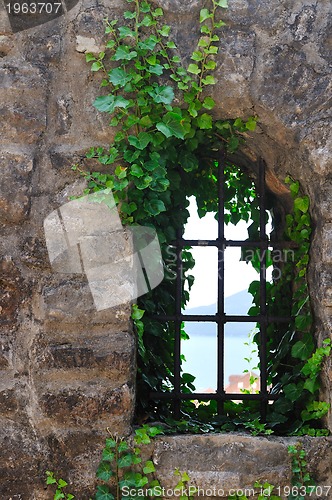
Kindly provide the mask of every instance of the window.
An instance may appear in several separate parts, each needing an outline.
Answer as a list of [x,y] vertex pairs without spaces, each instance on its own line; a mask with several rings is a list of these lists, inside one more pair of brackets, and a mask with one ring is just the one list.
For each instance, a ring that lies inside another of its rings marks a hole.
[[[290,323],[290,316],[273,316],[267,305],[267,268],[272,252],[279,252],[290,246],[290,242],[277,241],[275,237],[267,234],[267,199],[265,179],[265,163],[260,159],[256,179],[256,198],[258,219],[256,223],[257,231],[253,231],[249,239],[239,240],[230,240],[225,238],[225,225],[233,216],[236,223],[241,217],[241,200],[237,200],[237,211],[230,205],[225,193],[225,186],[230,185],[230,175],[234,175],[235,170],[226,169],[225,159],[221,159],[217,164],[218,176],[218,199],[217,206],[218,234],[216,239],[204,240],[192,240],[184,239],[182,230],[178,232],[174,247],[176,257],[175,310],[175,314],[158,314],[158,320],[162,323],[170,322],[173,326],[174,336],[174,377],[172,387],[165,391],[152,391],[149,397],[155,401],[172,401],[173,413],[176,419],[180,418],[182,405],[185,401],[194,400],[198,402],[216,401],[218,415],[223,415],[225,402],[230,401],[257,401],[259,405],[261,419],[265,422],[268,405],[278,398],[277,391],[271,390],[268,365],[269,353],[269,343],[267,335],[268,325],[275,324]],[[189,247],[201,247],[208,251],[212,248],[216,249],[218,256],[218,266],[217,277],[218,285],[217,306],[215,314],[183,314],[183,251]],[[203,330],[214,325],[216,333],[216,353],[211,353],[211,358],[216,354],[216,392],[190,392],[184,386],[181,371],[181,343],[184,322],[200,324]],[[225,330],[230,323],[237,324],[256,324],[258,328],[256,338],[259,350],[260,381],[253,380],[251,391],[241,391],[243,380],[237,381],[238,392],[230,392],[226,390],[224,377],[225,363],[228,354],[225,339]],[[249,314],[239,313],[228,313],[225,309],[225,290],[224,286],[225,266],[225,252],[232,247],[239,247],[245,259],[251,254],[251,259],[256,259],[259,272],[257,282],[259,301]]]

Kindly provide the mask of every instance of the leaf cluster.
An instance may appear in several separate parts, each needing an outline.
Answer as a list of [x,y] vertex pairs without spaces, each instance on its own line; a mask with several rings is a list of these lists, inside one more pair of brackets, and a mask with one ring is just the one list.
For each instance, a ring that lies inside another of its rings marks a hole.
[[68,483],[62,479],[57,479],[55,476],[54,472],[50,471],[46,471],[46,485],[54,485],[56,489],[53,499],[54,500],[61,500],[59,499],[71,500],[75,498],[72,494],[64,492],[63,490],[68,486]]
[[[160,487],[159,482],[152,476],[155,471],[155,466],[151,460],[142,461],[141,450],[141,446],[149,444],[152,438],[163,432],[159,427],[145,425],[135,431],[134,442],[114,436],[107,438],[102,454],[102,459],[99,465],[96,473],[97,477],[101,482],[97,487],[95,500],[121,500],[125,498],[133,499],[138,497],[142,498],[141,494],[134,494],[133,491],[144,490],[150,493],[143,497],[159,497],[156,487]],[[127,491],[131,492],[131,496],[128,496]],[[126,487],[125,493],[122,491]]]

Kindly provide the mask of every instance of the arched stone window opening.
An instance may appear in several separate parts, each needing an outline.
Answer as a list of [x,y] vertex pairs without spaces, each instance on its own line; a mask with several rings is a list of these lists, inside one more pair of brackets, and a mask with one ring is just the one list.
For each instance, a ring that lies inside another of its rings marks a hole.
[[[168,249],[169,262],[171,269],[169,279],[172,283],[174,295],[173,307],[154,317],[173,339],[172,350],[169,361],[174,371],[160,385],[156,380],[156,389],[149,392],[150,410],[157,417],[164,412],[177,420],[182,419],[194,404],[197,408],[196,416],[208,406],[211,418],[216,422],[225,423],[230,416],[240,414],[242,405],[244,413],[255,414],[263,422],[274,422],[269,410],[279,398],[282,388],[280,381],[284,374],[283,365],[286,361],[284,347],[281,356],[278,351],[281,340],[291,334],[292,314],[292,305],[289,298],[292,287],[292,277],[285,278],[284,273],[285,264],[290,261],[294,264],[294,242],[284,240],[285,216],[292,209],[293,201],[288,190],[266,167],[264,160],[249,162],[245,157],[238,167],[223,156],[215,162],[216,192],[207,194],[204,201],[200,192],[196,198],[200,215],[210,211],[215,212],[218,223],[218,233],[215,239],[192,239],[184,237],[182,227],[178,231],[177,236]],[[190,267],[190,248],[215,249],[218,255],[216,310],[212,313],[187,314],[185,308],[189,295],[184,282],[191,284],[186,273]],[[183,340],[187,337],[186,326],[194,324],[203,330],[214,327],[215,347],[211,353],[211,360],[216,357],[216,375],[215,386],[206,390],[197,390],[193,376],[186,372],[183,351]],[[246,372],[250,387],[245,387],[243,379],[237,381],[237,391],[230,387],[228,379],[225,375],[225,364],[231,362],[224,331],[230,326],[245,326],[253,332],[251,340],[257,347],[259,360],[256,373]],[[249,285],[249,291],[252,295],[252,304],[248,311],[243,311],[240,303],[238,309],[229,313],[225,307],[225,253],[232,248],[241,249],[241,260],[254,267],[258,277]],[[225,230],[228,223],[235,224],[244,219],[248,224],[248,237],[230,239]],[[141,373],[144,379],[144,370],[141,366]],[[139,397],[142,389],[139,382]],[[234,180],[239,188],[236,192]]]

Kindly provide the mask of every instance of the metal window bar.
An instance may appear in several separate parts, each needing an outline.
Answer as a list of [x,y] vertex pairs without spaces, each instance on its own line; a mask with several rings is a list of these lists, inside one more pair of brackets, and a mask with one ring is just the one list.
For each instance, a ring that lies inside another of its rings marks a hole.
[[[250,400],[260,401],[261,420],[265,422],[268,402],[278,399],[278,395],[269,393],[267,383],[267,326],[271,323],[289,323],[291,317],[277,317],[268,315],[266,299],[266,255],[268,248],[279,249],[297,247],[291,242],[269,242],[266,232],[266,199],[265,176],[265,162],[260,158],[259,167],[258,191],[260,215],[260,234],[259,241],[226,240],[224,235],[225,205],[224,178],[225,158],[223,154],[218,164],[218,238],[214,240],[185,240],[182,236],[182,231],[178,231],[175,244],[176,250],[176,268],[177,272],[176,281],[175,315],[158,315],[153,317],[161,322],[174,321],[175,328],[174,351],[174,389],[170,392],[151,392],[149,397],[153,400],[169,401],[173,403],[174,418],[180,418],[182,401],[188,400],[209,401],[213,400],[217,402],[218,413],[222,415],[224,402],[231,400],[237,401]],[[183,322],[214,322],[217,326],[217,389],[215,393],[187,393],[181,392],[181,324]],[[225,348],[224,329],[227,322],[257,322],[260,326],[260,346],[259,350],[260,366],[260,390],[258,394],[235,393],[226,393],[224,383],[224,370]],[[181,253],[184,246],[217,247],[218,251],[218,286],[217,313],[213,315],[193,315],[183,314],[181,310],[182,278],[182,264]],[[259,249],[261,262],[260,271],[260,314],[256,316],[232,315],[225,314],[224,305],[224,254],[227,247],[254,247]]]

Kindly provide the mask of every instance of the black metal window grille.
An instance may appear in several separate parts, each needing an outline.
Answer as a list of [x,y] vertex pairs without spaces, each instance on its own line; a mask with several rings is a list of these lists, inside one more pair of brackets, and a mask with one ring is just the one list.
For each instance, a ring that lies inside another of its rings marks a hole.
[[[158,321],[163,322],[173,321],[175,328],[174,357],[174,379],[173,390],[169,392],[152,392],[150,396],[152,400],[172,401],[174,417],[180,418],[182,400],[196,400],[200,402],[213,400],[217,402],[218,413],[222,415],[224,402],[228,400],[236,401],[253,400],[260,401],[261,420],[265,422],[267,411],[267,405],[278,398],[278,395],[270,392],[268,387],[267,364],[267,325],[271,323],[290,323],[291,317],[277,317],[268,315],[266,286],[266,257],[268,248],[277,249],[289,248],[290,244],[286,242],[270,241],[266,231],[266,202],[265,161],[259,159],[258,186],[259,211],[260,215],[259,228],[259,237],[258,241],[226,240],[224,231],[225,223],[225,166],[223,157],[218,163],[218,237],[214,240],[187,240],[182,237],[183,232],[179,232],[174,243],[176,254],[176,282],[175,315],[158,315]],[[183,322],[214,322],[217,327],[217,388],[215,393],[189,393],[181,391],[181,326]],[[224,383],[225,347],[225,325],[230,322],[258,323],[259,332],[260,389],[258,393],[226,393]],[[213,315],[196,315],[182,314],[182,253],[183,247],[194,247],[216,247],[218,251],[218,283],[217,312]],[[260,289],[260,312],[258,316],[238,315],[229,315],[225,313],[224,275],[224,254],[227,247],[254,248],[258,249],[260,257],[260,271],[259,275]]]

